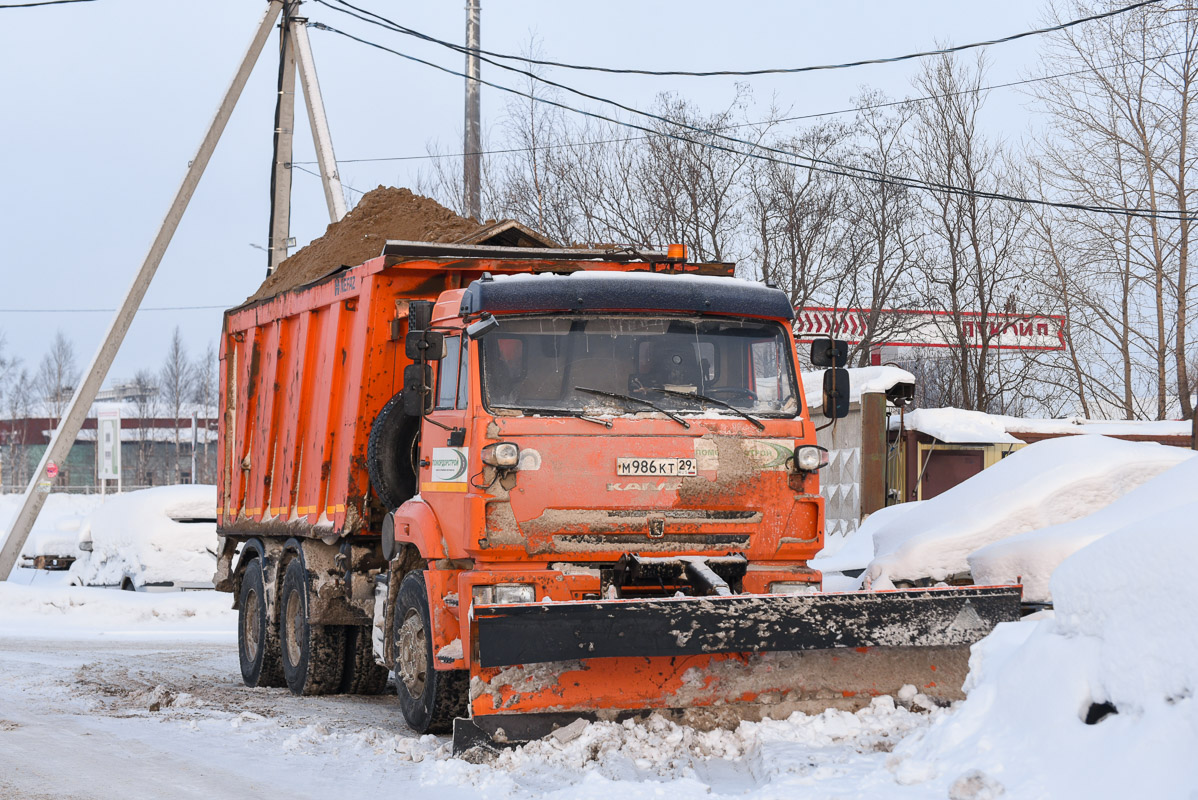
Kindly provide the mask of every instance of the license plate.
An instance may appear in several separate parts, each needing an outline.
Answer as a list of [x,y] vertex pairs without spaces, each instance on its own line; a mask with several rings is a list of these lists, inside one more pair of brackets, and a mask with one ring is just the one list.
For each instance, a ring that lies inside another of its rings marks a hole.
[[651,458],[617,457],[616,470],[618,476],[697,476],[697,463],[695,458]]

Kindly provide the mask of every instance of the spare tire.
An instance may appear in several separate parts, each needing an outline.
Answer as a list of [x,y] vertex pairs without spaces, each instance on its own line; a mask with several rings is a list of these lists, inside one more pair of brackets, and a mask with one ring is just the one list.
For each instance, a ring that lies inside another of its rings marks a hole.
[[413,451],[419,432],[419,418],[408,416],[403,409],[402,391],[386,403],[372,424],[367,450],[367,468],[370,482],[379,499],[388,510],[393,510],[417,493],[417,475],[413,455]]

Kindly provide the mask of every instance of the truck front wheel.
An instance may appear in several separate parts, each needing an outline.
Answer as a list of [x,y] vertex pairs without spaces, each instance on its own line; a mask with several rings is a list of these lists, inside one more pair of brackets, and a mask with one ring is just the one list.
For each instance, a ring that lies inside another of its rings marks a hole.
[[392,630],[397,692],[401,710],[409,726],[419,734],[451,732],[453,718],[466,715],[469,672],[465,670],[437,671],[434,667],[428,599],[422,571],[414,571],[407,574],[400,584]]
[[345,659],[345,627],[335,625],[315,625],[310,622],[307,574],[302,560],[297,557],[290,561],[285,570],[280,601],[279,620],[283,670],[288,688],[296,695],[318,695],[334,693],[340,689]]
[[279,632],[269,614],[264,588],[264,576],[259,560],[255,559],[246,566],[241,582],[238,606],[238,653],[243,680],[246,686],[280,687],[285,685],[281,655]]

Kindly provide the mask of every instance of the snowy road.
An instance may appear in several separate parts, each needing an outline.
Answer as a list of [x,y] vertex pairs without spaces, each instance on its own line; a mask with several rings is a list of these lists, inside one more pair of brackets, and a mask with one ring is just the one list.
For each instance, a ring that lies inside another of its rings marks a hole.
[[[197,613],[166,624],[138,622],[133,611],[113,611],[123,605],[137,608],[151,598],[123,593],[74,589],[67,619],[79,618],[92,600],[107,612],[132,620],[103,631],[21,616],[19,625],[0,623],[0,798],[191,798],[252,797],[331,798],[367,792],[389,797],[416,786],[437,787],[437,797],[591,797],[609,799],[616,792],[625,797],[771,797],[798,791],[812,797],[856,795],[921,796],[920,787],[899,785],[889,753],[902,735],[928,726],[931,716],[886,705],[855,715],[837,712],[704,734],[662,722],[635,726],[595,725],[573,742],[537,744],[478,765],[451,758],[446,737],[417,737],[403,725],[393,696],[296,698],[284,690],[245,688],[239,679],[231,613],[221,617],[222,631],[206,616],[206,607],[226,597],[200,598]],[[18,587],[0,598],[12,610]]]

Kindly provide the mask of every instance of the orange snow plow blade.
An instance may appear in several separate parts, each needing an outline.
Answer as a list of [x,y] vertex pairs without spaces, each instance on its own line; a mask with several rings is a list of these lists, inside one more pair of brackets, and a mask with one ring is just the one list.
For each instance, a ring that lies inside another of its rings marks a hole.
[[478,654],[471,672],[470,719],[458,719],[454,728],[454,749],[459,753],[473,746],[528,741],[579,718],[617,720],[655,712],[700,728],[735,726],[739,721],[787,717],[793,712],[818,713],[829,708],[858,709],[880,694],[895,695],[906,684],[941,702],[961,699],[971,646],[1001,622],[1019,619],[1020,588],[1006,586],[828,594],[663,598],[474,607]]

